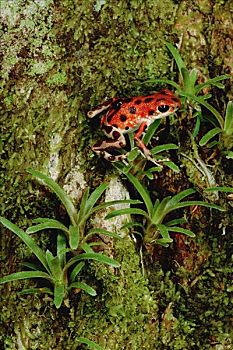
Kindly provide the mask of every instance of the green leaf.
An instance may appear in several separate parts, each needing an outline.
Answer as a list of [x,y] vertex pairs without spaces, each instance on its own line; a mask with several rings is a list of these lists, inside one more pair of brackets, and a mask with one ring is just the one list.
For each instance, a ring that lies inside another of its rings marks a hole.
[[86,215],[90,215],[92,209],[98,200],[102,195],[105,190],[107,189],[108,185],[103,183],[99,187],[94,190],[88,199],[86,203],[85,212]]
[[151,221],[156,225],[160,224],[162,221],[167,212],[165,209],[167,205],[171,198],[171,196],[169,196],[162,199],[161,203],[159,203],[156,199],[156,201],[152,215],[152,217]]
[[127,174],[125,174],[129,180],[133,185],[138,192],[142,198],[146,206],[149,217],[152,213],[153,209],[153,204],[151,200],[150,196],[147,190],[139,181],[136,177],[129,173]]
[[205,191],[219,191],[229,193],[233,193],[233,187],[229,187],[223,186],[224,187],[218,186],[214,186],[216,187],[210,187],[205,189]]
[[88,231],[88,235],[85,237],[87,241],[87,236],[89,239],[92,235],[97,234],[105,235],[111,237],[118,239],[122,239],[119,235],[113,232],[108,231],[104,229],[98,228],[93,228]]
[[98,350],[104,350],[104,349],[94,342],[89,340],[89,339],[83,337],[80,337],[76,339],[81,343],[88,345],[91,349]]
[[110,207],[110,206],[126,204],[141,204],[142,202],[138,200],[127,199],[125,200],[119,200],[109,201],[101,204],[97,206],[92,209],[91,214],[92,214],[97,211]]
[[228,79],[230,78],[230,74],[229,76],[227,75],[220,75],[222,76],[218,76],[212,79],[207,80],[205,83],[199,84],[196,86],[195,91],[196,95],[202,90],[207,87],[211,85],[217,86],[221,88],[224,88],[224,85],[222,84],[218,86],[216,83],[217,82],[221,80]]
[[198,77],[198,70],[195,68],[194,68],[190,71],[189,76],[190,84],[192,88],[194,88]]
[[52,275],[55,280],[61,280],[63,276],[63,273],[62,268],[60,264],[59,258],[56,256],[55,258],[53,255],[48,249],[46,252],[46,259],[50,270]]
[[173,162],[169,160],[170,161],[165,160],[162,162],[172,170],[177,173],[181,172],[180,171],[179,167]]
[[115,210],[106,215],[105,219],[107,220],[117,216],[124,215],[142,215],[149,219],[149,218],[146,212],[143,210],[136,208],[124,208],[126,209]]
[[58,234],[57,237],[57,254],[59,261],[60,266],[63,267],[65,265],[66,261],[66,254],[67,250],[66,245],[66,239],[64,235],[62,234]]
[[186,197],[190,195],[195,193],[197,191],[191,188],[188,189],[187,189],[175,195],[171,198],[167,204],[167,208],[171,208],[175,207],[177,203],[178,203]]
[[72,250],[76,250],[78,248],[80,240],[80,231],[79,226],[76,226],[70,225],[69,230],[69,244]]
[[156,244],[160,245],[164,247],[169,247],[169,244],[172,242],[169,241],[168,243],[166,239],[162,238],[158,238],[157,240],[156,238]]
[[158,128],[161,122],[161,119],[158,119],[154,121],[149,127],[144,137],[143,136],[143,141],[145,145],[149,145],[148,144]]
[[219,206],[214,204],[201,201],[188,201],[186,202],[178,203],[175,208],[176,209],[177,209],[189,206],[196,206],[194,205],[206,207],[213,209],[215,209],[223,212],[224,210],[225,212],[225,209]]
[[224,120],[220,113],[212,106],[207,102],[203,100],[203,99],[198,96],[195,96],[195,95],[182,92],[182,96],[184,96],[202,105],[206,108],[214,115],[218,122],[222,130],[224,126]]
[[51,283],[52,281],[52,280],[50,276],[46,273],[41,271],[21,271],[19,272],[13,273],[4,277],[0,278],[0,284],[7,283],[13,281],[25,279],[38,278],[43,278],[49,280]]
[[233,134],[233,101],[229,101],[227,105],[226,114],[225,113],[224,129],[225,135],[229,136]]
[[[173,220],[172,220],[165,223],[165,224],[167,227],[172,226],[179,224],[182,224],[187,222],[188,221],[184,218],[178,218]],[[168,229],[170,229],[169,227]]]
[[69,233],[69,232],[66,226],[65,226],[60,222],[58,220],[52,219],[45,219],[39,218],[35,220],[42,220],[45,222],[42,222],[36,225],[30,227],[25,231],[30,234],[33,233],[35,233],[42,230],[52,229],[56,229],[64,231],[66,234]]
[[82,289],[83,290],[88,294],[92,296],[96,296],[97,295],[96,291],[92,287],[85,283],[81,282],[76,282],[72,283],[69,287],[69,289],[74,288]]
[[128,162],[132,162],[133,161],[137,158],[140,153],[139,149],[138,148],[134,148],[128,153],[127,158]]
[[85,265],[85,263],[83,262],[81,262],[77,264],[72,271],[70,277],[70,281],[73,282],[74,282],[77,276]]
[[179,71],[182,76],[182,68],[185,68],[185,66],[184,62],[181,57],[178,50],[170,43],[167,42],[166,45],[168,49],[169,49],[175,60],[179,70]]
[[45,257],[45,253],[42,250],[36,243],[27,233],[22,230],[17,226],[5,218],[4,217],[0,217],[0,222],[7,228],[16,234],[29,248],[35,255],[40,261],[48,272],[49,270],[49,268]]
[[193,93],[193,86],[191,86],[190,78],[188,69],[186,67],[182,67],[181,70],[181,74],[183,81],[184,88],[183,86],[184,91],[188,92],[189,93]]
[[77,216],[77,222],[79,225],[85,215],[87,200],[88,199],[90,190],[89,187],[87,187],[83,194],[80,205],[79,210]]
[[200,130],[201,120],[201,116],[200,112],[197,112],[196,115],[196,122],[195,127],[193,131],[192,136],[195,138],[198,134]]
[[121,227],[121,230],[128,229],[135,227],[135,226],[138,227],[144,228],[144,225],[140,224],[142,223],[134,222],[129,222],[125,224]]
[[81,249],[85,251],[85,253],[94,253],[93,249],[91,247],[90,243],[82,243],[80,246]]
[[165,225],[161,224],[158,224],[157,227],[159,230],[162,237],[166,242],[167,243],[172,243],[173,241],[174,240],[170,237],[168,229]]
[[162,144],[164,145],[159,145],[151,149],[151,153],[154,155],[159,153],[165,151],[172,149],[178,149],[178,146],[174,144]]
[[39,179],[43,181],[57,196],[61,201],[65,207],[72,223],[74,226],[76,223],[76,217],[77,213],[75,208],[71,200],[64,190],[51,178],[44,174],[38,171],[30,169],[26,170],[34,176]]
[[218,134],[222,132],[223,131],[219,128],[217,127],[212,129],[204,135],[201,139],[199,143],[200,146],[204,146],[206,144],[214,137]]
[[55,284],[54,289],[54,304],[57,309],[59,309],[61,305],[66,294],[65,285],[58,283],[60,284]]
[[175,232],[184,234],[190,237],[195,237],[195,233],[190,230],[179,227],[178,227],[172,226],[174,227],[170,227],[167,229],[171,232]]
[[97,253],[82,253],[84,254],[79,254],[79,255],[72,258],[68,261],[64,269],[65,271],[75,263],[82,260],[94,260],[98,262],[106,264],[116,268],[120,266],[120,264],[115,260],[103,254]]
[[40,267],[38,265],[28,262],[23,262],[19,264],[30,269],[36,271],[40,270]]
[[53,291],[51,289],[44,287],[42,288],[30,288],[22,290],[23,291],[21,291],[17,293],[21,295],[32,294],[42,293],[46,294],[53,295]]

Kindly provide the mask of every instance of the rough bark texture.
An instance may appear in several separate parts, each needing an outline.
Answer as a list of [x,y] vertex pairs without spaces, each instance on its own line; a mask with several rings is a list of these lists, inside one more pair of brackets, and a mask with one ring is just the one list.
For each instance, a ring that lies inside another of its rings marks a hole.
[[[88,122],[86,116],[87,110],[107,97],[142,94],[148,92],[149,88],[143,81],[163,77],[171,78],[171,62],[164,41],[178,42],[182,56],[189,68],[195,67],[200,69],[200,80],[231,72],[233,64],[232,33],[233,1],[170,1],[152,1],[34,0],[0,0],[1,19],[0,35],[1,88],[0,93],[2,140],[1,144],[2,160],[1,184],[2,190],[2,214],[23,228],[27,227],[35,217],[63,217],[64,212],[55,196],[31,180],[25,170],[30,167],[43,171],[59,182],[77,202],[87,184],[93,189],[105,179],[109,179],[116,173],[111,164],[107,165],[95,157],[91,150],[97,126]],[[107,268],[93,264],[87,277],[97,289],[99,295],[94,298],[81,293],[71,295],[70,306],[56,310],[48,296],[22,296],[18,294],[24,285],[32,285],[36,282],[20,282],[1,286],[1,324],[0,347],[4,349],[82,349],[77,340],[77,336],[84,336],[97,342],[106,350],[171,349],[232,349],[232,339],[230,319],[232,315],[230,276],[232,266],[230,261],[231,251],[229,241],[233,231],[228,217],[208,217],[209,210],[196,214],[196,227],[197,237],[195,242],[177,240],[173,247],[165,251],[157,249],[150,254],[145,252],[145,276],[142,272],[139,253],[135,248],[134,240],[126,239],[114,246],[114,255],[122,264],[116,276]],[[2,237],[1,276],[19,270],[19,263],[31,258],[29,250],[10,232],[4,229]],[[225,91],[213,90],[212,102],[221,113],[232,95],[228,81]],[[151,191],[159,184],[165,192],[180,188],[184,177],[171,179],[151,184]],[[225,183],[232,187],[232,172],[222,164],[218,173],[218,179],[224,179]],[[185,163],[186,170],[185,181],[190,185],[198,183],[190,163]],[[44,247],[52,244],[45,234],[38,238]],[[227,227],[225,234],[222,227]]]

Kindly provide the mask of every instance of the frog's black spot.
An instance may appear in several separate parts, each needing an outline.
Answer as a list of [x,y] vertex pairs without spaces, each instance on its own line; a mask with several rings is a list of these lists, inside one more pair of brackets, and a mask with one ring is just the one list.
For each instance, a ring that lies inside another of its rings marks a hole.
[[141,104],[142,100],[141,99],[137,99],[134,103],[137,105]]
[[126,103],[128,103],[132,101],[132,98],[125,98],[124,101]]
[[125,130],[129,130],[129,126],[127,126],[126,125]]
[[144,133],[147,128],[147,125],[144,125],[143,130]]
[[168,111],[170,107],[167,105],[161,105],[158,107],[158,111],[162,113],[164,113]]
[[149,97],[144,100],[145,103],[149,103],[153,101],[153,98],[151,97]]
[[117,124],[113,124],[112,127],[118,128],[118,125]]
[[107,132],[105,133],[110,134],[113,128],[112,127],[112,126],[105,125],[104,124],[102,128]]
[[118,100],[114,102],[113,102],[111,106],[113,109],[118,110],[119,110],[122,104],[122,100]]
[[101,140],[99,141],[93,145],[93,148],[97,148],[101,146],[102,145],[102,141]]
[[131,114],[135,114],[136,112],[136,108],[134,106],[130,106],[132,107],[128,107],[130,108],[128,109]]
[[155,111],[154,110],[150,110],[148,114],[150,115],[154,115],[155,113]]
[[107,116],[107,121],[110,123],[114,115],[114,113],[111,114]]
[[120,137],[120,133],[118,131],[114,131],[112,135],[115,140],[116,140]]
[[127,120],[127,116],[122,114],[121,116],[120,114],[120,119],[123,123],[124,122]]

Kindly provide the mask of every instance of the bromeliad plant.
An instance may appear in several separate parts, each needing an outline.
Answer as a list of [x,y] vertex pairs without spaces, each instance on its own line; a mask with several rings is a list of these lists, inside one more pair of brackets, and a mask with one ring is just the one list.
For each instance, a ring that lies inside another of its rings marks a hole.
[[193,108],[195,112],[191,114],[197,117],[197,121],[196,126],[194,132],[195,137],[199,131],[200,125],[201,114],[201,110],[200,106],[205,107],[214,116],[222,130],[224,127],[224,120],[220,113],[211,105],[207,101],[211,96],[211,94],[199,95],[203,90],[211,86],[215,86],[223,90],[224,86],[220,81],[231,78],[229,75],[223,75],[210,79],[205,82],[200,84],[197,82],[198,78],[198,70],[194,68],[190,71],[188,70],[177,49],[170,43],[166,43],[166,45],[175,60],[180,74],[179,77],[180,84],[168,79],[154,79],[145,82],[150,83],[160,82],[171,85],[176,89],[178,94],[181,98],[183,107],[186,103],[188,101]]
[[167,247],[173,241],[169,234],[172,232],[181,233],[191,237],[196,236],[193,232],[187,229],[177,226],[187,221],[183,217],[170,221],[166,221],[166,216],[171,212],[175,210],[189,206],[202,206],[219,210],[224,212],[224,209],[217,205],[200,201],[182,201],[188,196],[196,192],[194,189],[187,189],[173,196],[169,196],[162,199],[161,201],[158,199],[153,203],[147,190],[139,181],[136,177],[129,173],[125,173],[130,182],[131,182],[142,198],[145,206],[145,210],[138,208],[129,208],[122,210],[114,210],[106,216],[106,220],[120,215],[125,214],[141,215],[145,220],[144,224],[136,222],[128,223],[123,228],[135,227],[133,226],[139,227],[143,230],[144,242],[151,244],[155,243]]
[[[98,244],[98,242],[89,242],[93,235],[97,234],[101,234],[120,239],[118,234],[98,228],[94,228],[86,232],[85,226],[88,219],[94,212],[115,204],[130,203],[137,204],[139,201],[130,200],[113,201],[94,206],[107,187],[107,184],[101,184],[89,197],[89,189],[86,190],[83,196],[78,211],[69,197],[61,187],[57,183],[47,176],[37,171],[29,170],[30,173],[40,180],[52,190],[62,202],[70,218],[70,224],[68,228],[58,220],[47,218],[38,218],[33,221],[37,224],[28,228],[26,232],[5,218],[1,217],[0,220],[3,225],[17,235],[29,248],[32,253],[36,256],[40,264],[24,263],[24,266],[31,270],[17,272],[4,277],[0,278],[0,283],[5,283],[17,280],[36,278],[40,278],[47,280],[49,287],[45,288],[36,288],[24,290],[22,293],[28,293],[45,292],[53,295],[54,299],[54,305],[59,308],[68,295],[69,291],[73,288],[80,289],[93,296],[96,295],[96,291],[86,283],[80,281],[80,273],[84,266],[86,261],[92,260],[115,267],[119,267],[119,263],[113,259],[101,253],[95,253],[91,246]],[[29,234],[47,230],[53,230],[54,228],[58,233],[57,238],[57,251],[55,256],[50,250],[43,251]]]

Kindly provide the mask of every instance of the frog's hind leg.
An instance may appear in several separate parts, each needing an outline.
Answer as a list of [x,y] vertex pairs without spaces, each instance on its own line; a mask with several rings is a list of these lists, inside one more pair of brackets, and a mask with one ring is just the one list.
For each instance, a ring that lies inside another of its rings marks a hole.
[[114,155],[110,153],[111,148],[112,149],[120,149],[125,147],[126,143],[126,141],[124,135],[119,132],[117,128],[111,126],[107,126],[103,125],[103,129],[106,135],[112,139],[101,141],[95,144],[92,148],[93,151],[100,156],[104,157],[107,160],[113,162],[122,160],[126,158],[127,158],[127,154],[118,155]]

